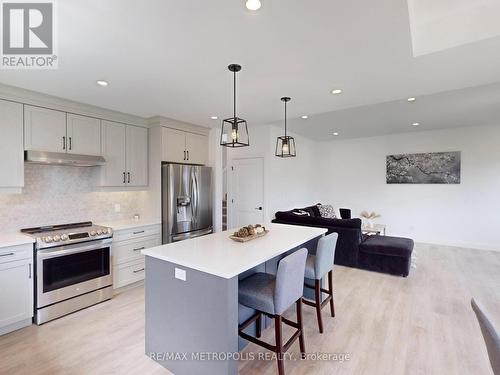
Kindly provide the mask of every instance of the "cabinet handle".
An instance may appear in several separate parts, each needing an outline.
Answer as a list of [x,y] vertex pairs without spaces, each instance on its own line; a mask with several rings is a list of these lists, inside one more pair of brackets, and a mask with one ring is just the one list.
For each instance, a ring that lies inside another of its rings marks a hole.
[[32,265],[33,264],[29,263],[29,279],[33,278],[32,277]]
[[15,254],[11,252],[11,253],[0,254],[0,257],[11,256]]
[[72,150],[72,137],[69,137],[69,150]]
[[132,182],[131,181],[130,172],[128,172],[128,183]]
[[141,247],[133,249],[133,251],[139,251],[145,249],[144,245],[143,247]]
[[141,231],[133,232],[134,235],[143,233],[146,231],[143,230]]
[[65,136],[61,137],[63,138],[63,150],[67,149],[66,148],[66,137]]
[[123,172],[123,182],[125,185],[126,181],[126,172]]
[[183,160],[186,160],[186,152],[184,149],[184,156]]
[[144,271],[145,269],[146,268],[142,268],[138,270],[135,270],[132,272],[137,273]]
[[187,152],[187,160],[189,160],[189,150],[185,152]]

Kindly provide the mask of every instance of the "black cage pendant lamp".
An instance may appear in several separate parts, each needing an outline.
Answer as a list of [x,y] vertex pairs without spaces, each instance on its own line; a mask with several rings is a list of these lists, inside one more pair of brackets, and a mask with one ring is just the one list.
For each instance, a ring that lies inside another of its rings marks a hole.
[[237,64],[232,64],[227,67],[233,74],[233,91],[234,89],[233,98],[233,117],[224,119],[222,123],[222,127],[220,145],[227,147],[232,147],[232,148],[249,146],[249,137],[247,123],[245,120],[236,116],[236,73],[241,70],[241,66]]
[[287,103],[292,99],[289,97],[282,97],[280,101],[283,101],[285,105],[285,132],[284,136],[277,137],[276,150],[275,156],[279,157],[296,157],[295,141],[293,137],[287,135]]

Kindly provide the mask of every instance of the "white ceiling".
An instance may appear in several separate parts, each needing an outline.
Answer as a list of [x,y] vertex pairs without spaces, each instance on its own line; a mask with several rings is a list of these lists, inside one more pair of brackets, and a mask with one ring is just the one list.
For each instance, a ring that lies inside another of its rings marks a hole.
[[[307,120],[293,119],[289,122],[289,129],[294,132],[319,141],[374,136],[458,127],[495,125],[500,126],[500,83],[450,91],[431,95],[421,96],[414,102],[410,103],[405,99],[377,104],[339,110],[311,116]],[[338,132],[340,136],[333,136],[333,132]],[[412,126],[416,121],[420,126]]]
[[[210,121],[210,115],[231,116],[232,81],[226,65],[239,62],[244,68],[239,77],[239,114],[248,120],[250,126],[269,123],[282,118],[281,95],[291,95],[290,116],[309,115],[397,100],[491,83],[500,80],[500,38],[493,38],[413,58],[407,3],[401,0],[262,0],[263,6],[255,15],[244,8],[244,0],[152,0],[140,2],[136,0],[58,0],[59,24],[59,69],[52,71],[0,71],[0,82],[145,117],[160,115],[207,126],[219,125],[219,121]],[[110,81],[108,88],[98,87],[95,83],[98,78]],[[334,96],[328,92],[336,87],[344,89],[343,95]]]

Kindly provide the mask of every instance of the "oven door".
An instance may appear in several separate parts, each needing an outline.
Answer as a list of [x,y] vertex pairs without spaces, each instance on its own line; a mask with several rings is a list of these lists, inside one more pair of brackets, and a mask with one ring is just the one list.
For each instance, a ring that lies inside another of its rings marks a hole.
[[36,277],[37,309],[48,305],[112,285],[112,267],[111,238],[45,249],[37,251]]

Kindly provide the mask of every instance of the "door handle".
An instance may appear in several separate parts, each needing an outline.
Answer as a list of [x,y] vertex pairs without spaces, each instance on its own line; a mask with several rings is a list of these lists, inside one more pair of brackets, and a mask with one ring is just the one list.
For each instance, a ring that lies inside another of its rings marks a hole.
[[63,150],[67,149],[66,148],[66,137],[65,136],[61,137],[63,138]]
[[72,137],[69,137],[69,150],[72,150]]
[[126,172],[123,172],[123,182],[125,185],[126,181]]
[[185,152],[187,152],[187,160],[189,160],[189,150]]
[[261,206],[254,209],[258,210],[262,211],[262,209],[264,209],[263,208]]
[[184,149],[183,153],[184,151],[184,156],[183,160],[186,160],[186,152]]
[[131,175],[129,171],[128,173],[128,183],[132,182],[131,181],[131,176],[130,178]]

